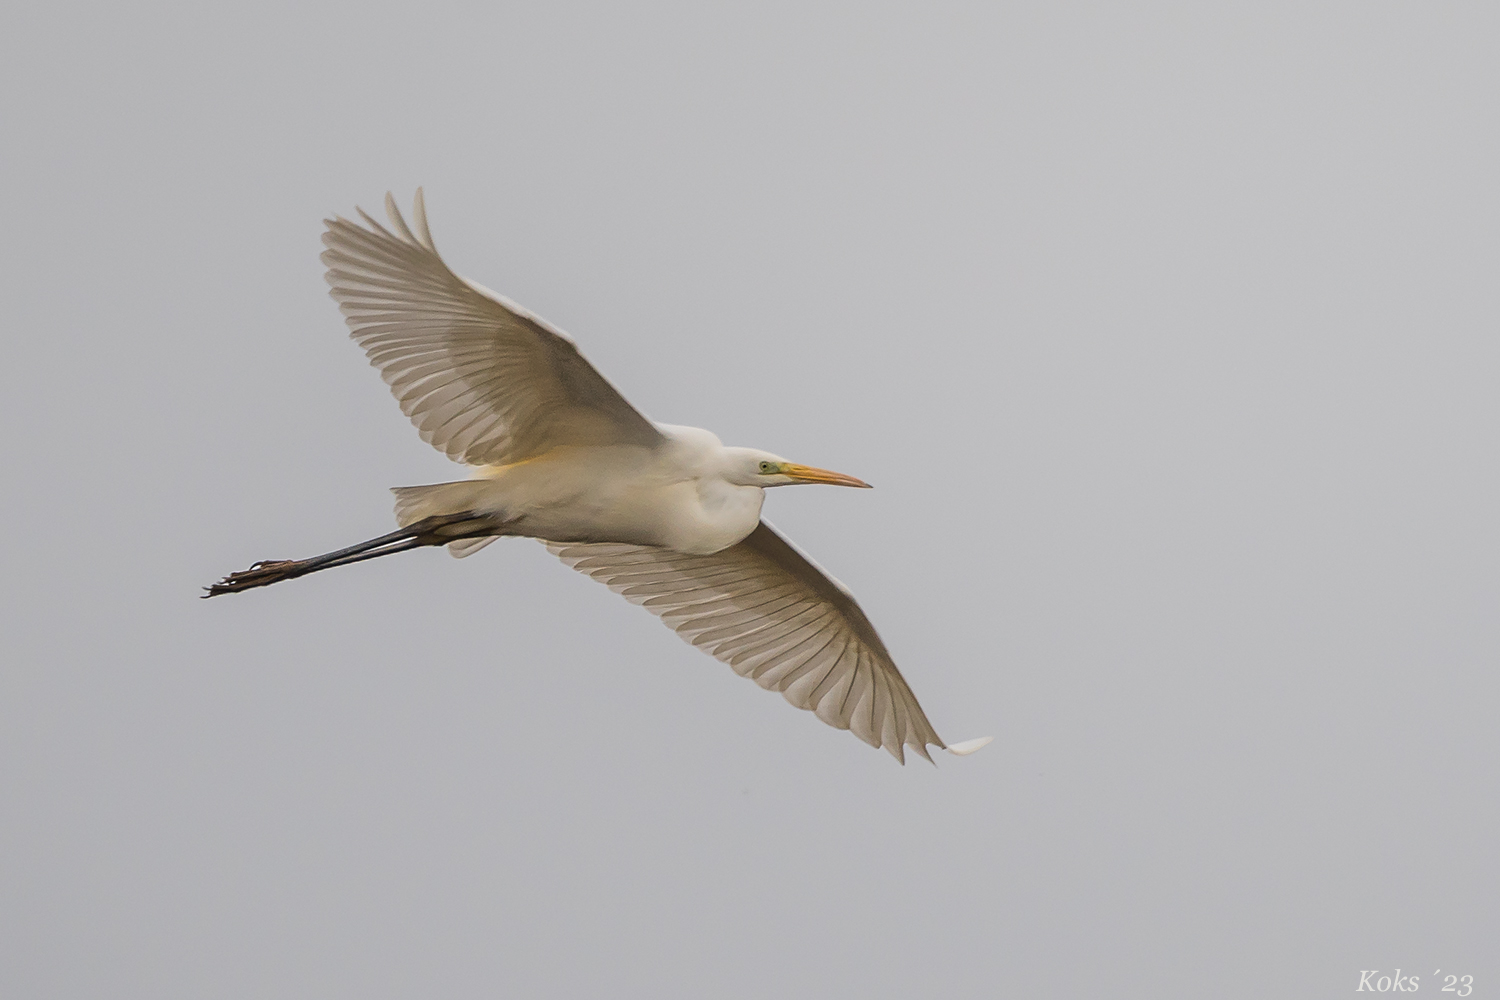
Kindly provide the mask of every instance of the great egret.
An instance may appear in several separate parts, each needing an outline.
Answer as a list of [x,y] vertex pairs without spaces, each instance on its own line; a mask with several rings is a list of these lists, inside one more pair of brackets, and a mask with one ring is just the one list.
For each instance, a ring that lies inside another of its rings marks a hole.
[[326,221],[326,277],[352,332],[426,442],[472,470],[467,481],[395,489],[398,531],[306,560],[260,562],[211,586],[205,597],[234,592],[421,546],[444,545],[461,558],[506,535],[539,538],[559,559],[651,611],[688,641],[828,723],[886,750],[903,763],[907,745],[929,759],[928,744],[961,756],[981,748],[990,738],[945,745],[929,722],[878,635],[850,593],[759,517],[766,487],[814,483],[868,487],[855,477],[794,463],[766,451],[725,446],[708,430],[652,423],[638,412],[584,359],[568,336],[503,297],[450,271],[434,247],[418,188],[411,229],[387,193],[388,230],[359,209],[365,227],[340,217]]

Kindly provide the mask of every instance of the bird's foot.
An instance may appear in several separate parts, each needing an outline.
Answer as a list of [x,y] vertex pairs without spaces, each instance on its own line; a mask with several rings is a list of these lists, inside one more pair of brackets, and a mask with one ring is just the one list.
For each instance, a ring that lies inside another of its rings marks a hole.
[[297,570],[306,564],[309,560],[265,560],[254,563],[248,570],[231,573],[206,589],[206,593],[200,596],[205,598],[264,586],[300,575]]

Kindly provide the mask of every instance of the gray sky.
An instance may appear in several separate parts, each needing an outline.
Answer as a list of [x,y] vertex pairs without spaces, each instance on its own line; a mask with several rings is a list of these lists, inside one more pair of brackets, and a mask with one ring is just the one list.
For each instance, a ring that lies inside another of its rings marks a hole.
[[[0,995],[25,998],[1099,996],[1329,997],[1355,991],[1361,970],[1474,975],[1476,997],[1500,988],[1498,417],[1500,14],[1494,4],[1257,4],[629,6],[105,5],[14,8],[0,37],[7,427],[0,722]],[[528,541],[507,541],[461,563],[430,550],[205,603],[197,588],[258,558],[305,556],[390,530],[390,486],[454,479],[455,468],[421,442],[346,333],[320,274],[320,219],[421,185],[449,263],[560,325],[645,414],[871,480],[876,491],[776,490],[767,515],[857,592],[944,737],[997,736],[977,757],[904,767],[749,684]]]

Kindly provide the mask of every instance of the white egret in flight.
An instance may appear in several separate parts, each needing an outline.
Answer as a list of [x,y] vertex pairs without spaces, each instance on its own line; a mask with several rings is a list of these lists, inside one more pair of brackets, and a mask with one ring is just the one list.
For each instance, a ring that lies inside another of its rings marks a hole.
[[928,744],[962,755],[981,748],[988,738],[947,746],[932,727],[870,622],[847,590],[760,519],[766,487],[816,483],[866,488],[857,478],[791,462],[762,450],[725,446],[708,430],[653,423],[637,411],[584,359],[568,336],[513,303],[448,269],[433,245],[419,188],[410,228],[387,194],[388,230],[360,210],[365,226],[338,217],[325,223],[327,279],[352,332],[426,442],[472,470],[469,480],[395,489],[398,531],[306,560],[260,562],[209,587],[205,597],[239,591],[420,546],[446,545],[454,556],[464,557],[503,536],[539,538],[559,559],[651,611],[688,641],[826,722],[904,760],[905,746],[928,757]]

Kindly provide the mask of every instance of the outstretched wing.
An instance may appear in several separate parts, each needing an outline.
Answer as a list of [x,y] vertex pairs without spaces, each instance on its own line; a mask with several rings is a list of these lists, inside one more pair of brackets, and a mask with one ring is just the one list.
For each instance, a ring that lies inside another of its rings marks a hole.
[[850,593],[763,521],[744,541],[712,555],[690,555],[667,549],[612,543],[545,543],[564,562],[651,611],[683,638],[769,690],[779,691],[796,707],[809,710],[831,726],[849,730],[870,745],[884,748],[904,764],[904,747],[909,746],[929,759],[927,745],[947,748],[934,730],[873,627]]
[[452,459],[471,465],[506,465],[563,445],[660,444],[662,434],[585,360],[569,337],[494,293],[453,273],[439,256],[430,237],[420,188],[414,203],[415,232],[407,226],[389,193],[385,201],[393,233],[359,210],[365,227],[341,218],[326,221],[324,261],[331,292],[345,314],[353,338],[360,344],[424,439]]

